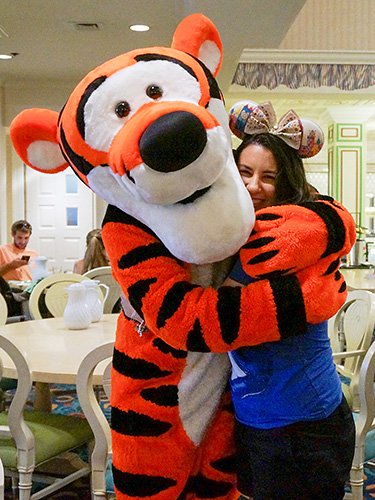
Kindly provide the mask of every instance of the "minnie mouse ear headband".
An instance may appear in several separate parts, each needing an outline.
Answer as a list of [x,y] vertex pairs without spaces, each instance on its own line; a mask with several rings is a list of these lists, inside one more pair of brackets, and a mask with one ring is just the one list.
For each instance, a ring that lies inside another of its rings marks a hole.
[[297,151],[297,154],[302,158],[308,158],[316,155],[322,149],[324,142],[324,137],[323,132],[317,123],[307,118],[299,118],[292,109],[282,116],[277,124],[275,112],[271,103],[267,102],[260,105],[251,101],[240,101],[232,106],[229,113],[229,125],[232,132],[241,139],[244,139],[246,135],[265,133],[270,133],[279,136],[284,142]]

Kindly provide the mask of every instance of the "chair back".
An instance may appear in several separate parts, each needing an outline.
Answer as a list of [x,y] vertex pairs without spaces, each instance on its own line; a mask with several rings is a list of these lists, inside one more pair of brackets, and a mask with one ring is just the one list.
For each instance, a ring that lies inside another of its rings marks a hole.
[[360,403],[360,410],[358,414],[355,414],[356,420],[355,424],[356,428],[355,451],[350,476],[350,493],[346,493],[344,498],[347,500],[363,500],[364,496],[363,488],[364,486],[364,463],[369,460],[374,461],[375,457],[375,397],[374,388],[375,366],[375,343],[373,342],[366,354],[362,363],[358,380],[358,388]]
[[107,299],[104,304],[103,313],[112,313],[115,305],[118,301],[121,295],[121,287],[113,277],[112,272],[111,266],[104,266],[102,267],[96,268],[88,271],[83,275],[86,279],[89,278],[94,280],[98,280],[109,287],[109,293]]
[[8,315],[8,309],[6,301],[2,294],[0,294],[0,325],[4,325],[6,323]]
[[[8,339],[0,335],[0,350],[4,351],[11,359],[15,366],[17,373],[17,379],[23,382],[17,384],[17,388],[9,409],[6,426],[0,426],[0,436],[5,438],[14,439],[17,449],[17,466],[26,470],[33,470],[35,463],[35,444],[34,435],[24,421],[23,410],[32,388],[32,374],[26,354],[22,352]],[[3,370],[2,356],[0,354],[0,375],[2,378]],[[0,459],[1,457],[1,450],[0,448]]]
[[339,310],[335,317],[330,320],[329,325],[329,335],[337,370],[339,374],[349,379],[349,384],[343,384],[344,393],[347,398],[349,403],[354,411],[359,411],[359,402],[358,383],[359,373],[364,357],[372,342],[374,333],[375,321],[375,297],[373,293],[363,290],[349,291],[346,302]]
[[97,366],[105,360],[108,360],[103,376],[103,386],[107,396],[110,397],[110,387],[111,371],[114,342],[111,341],[94,348],[82,361],[77,373],[76,386],[79,403],[92,430],[94,435],[94,448],[91,457],[91,488],[93,500],[106,498],[106,478],[107,462],[111,455],[111,434],[109,424],[101,409],[95,394],[93,382],[93,374]]
[[33,319],[41,319],[47,315],[55,317],[62,317],[68,300],[67,292],[63,289],[74,283],[80,282],[88,278],[81,275],[72,273],[62,273],[60,274],[50,275],[39,282],[33,289],[29,298],[29,307],[30,313]]

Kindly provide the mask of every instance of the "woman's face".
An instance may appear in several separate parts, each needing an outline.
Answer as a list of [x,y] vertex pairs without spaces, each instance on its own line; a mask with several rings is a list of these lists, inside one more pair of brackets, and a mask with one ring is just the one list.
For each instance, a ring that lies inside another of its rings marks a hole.
[[267,149],[260,145],[256,144],[251,144],[244,149],[240,155],[238,166],[239,171],[243,181],[252,199],[256,211],[274,204],[275,202],[275,185],[278,168],[272,153]]

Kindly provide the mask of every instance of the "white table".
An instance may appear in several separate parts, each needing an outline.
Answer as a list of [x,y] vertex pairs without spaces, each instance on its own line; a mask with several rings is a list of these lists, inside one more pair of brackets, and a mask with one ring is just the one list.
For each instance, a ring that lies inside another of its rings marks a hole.
[[360,269],[356,269],[340,268],[340,271],[344,277],[349,291],[354,290],[367,290],[375,293],[375,269],[365,269],[367,268]]
[[[68,330],[65,326],[62,318],[51,318],[13,323],[0,326],[0,334],[10,340],[25,353],[29,361],[32,372],[32,380],[45,389],[39,391],[39,402],[33,405],[40,409],[49,410],[49,393],[46,389],[50,383],[75,384],[77,371],[83,358],[95,347],[115,339],[115,333],[118,314],[108,314],[103,316],[102,320],[96,323],[92,323],[86,330]],[[4,377],[17,378],[17,374],[13,362],[2,350],[1,355],[4,366]],[[101,380],[100,364],[94,375],[94,383],[100,384]]]

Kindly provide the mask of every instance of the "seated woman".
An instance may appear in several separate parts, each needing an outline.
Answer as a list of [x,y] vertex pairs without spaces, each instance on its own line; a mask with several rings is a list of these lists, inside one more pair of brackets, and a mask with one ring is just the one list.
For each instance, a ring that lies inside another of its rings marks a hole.
[[73,272],[77,274],[83,274],[92,269],[104,266],[110,265],[108,257],[105,249],[103,243],[101,233],[101,229],[93,229],[87,234],[86,239],[86,249],[84,257],[80,260],[75,263],[73,268]]

